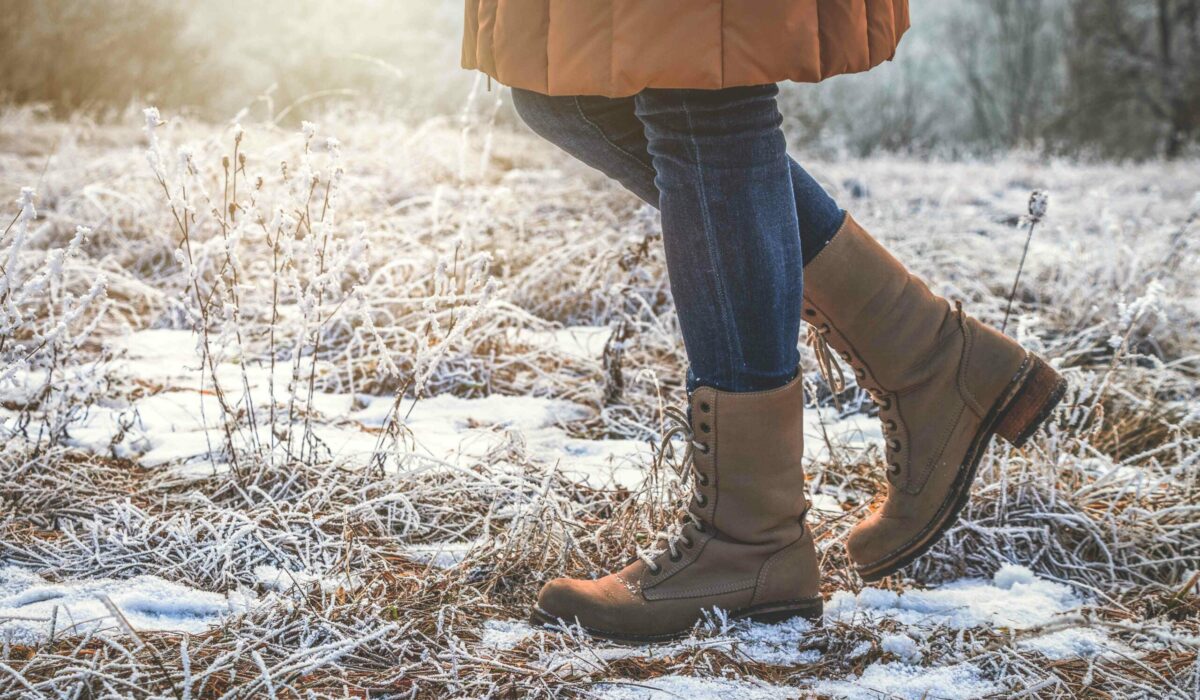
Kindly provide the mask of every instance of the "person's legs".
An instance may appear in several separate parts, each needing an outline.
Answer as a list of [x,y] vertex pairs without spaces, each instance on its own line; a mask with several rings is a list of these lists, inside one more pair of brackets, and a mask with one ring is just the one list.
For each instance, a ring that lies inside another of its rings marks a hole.
[[645,137],[643,124],[634,113],[634,97],[614,98],[580,96],[549,96],[517,88],[512,88],[513,104],[519,116],[536,133],[587,165],[600,171],[621,184],[632,193],[656,208],[659,204],[659,194],[654,180],[656,175]]
[[643,123],[655,170],[669,277],[690,364],[689,386],[704,385],[724,391],[759,391],[783,386],[793,377],[800,358],[797,348],[802,300],[802,260],[796,206],[774,85],[712,91],[690,90],[646,90],[635,97],[636,115]]
[[[879,403],[886,441],[890,486],[885,506],[854,528],[846,547],[862,578],[872,581],[898,570],[921,555],[952,525],[969,492],[978,461],[994,434],[1020,446],[1045,422],[1065,392],[1066,382],[1049,365],[999,332],[988,328],[936,296],[840,209],[799,166],[791,162],[791,179],[803,249],[806,280],[804,317],[855,371],[858,381]],[[608,116],[628,126],[629,101],[584,121],[592,135],[576,143],[572,155],[610,174],[612,144],[604,137]],[[618,179],[649,202],[653,195],[644,167]],[[645,147],[627,127],[619,140],[624,154],[638,156]],[[557,98],[520,99],[522,113],[545,113],[543,101]],[[565,114],[557,128],[580,134],[578,114]]]
[[[652,160],[641,122],[636,118],[633,97],[616,99],[600,97],[549,96],[514,88],[512,92],[514,105],[521,118],[536,132],[582,162],[613,178],[638,197],[657,208],[659,200]],[[804,264],[809,264],[841,228],[846,214],[835,201],[808,172],[792,158],[789,162]]]
[[[592,633],[624,641],[661,641],[687,632],[706,610],[721,607],[731,618],[778,622],[797,616],[819,619],[822,609],[818,560],[811,531],[803,524],[807,507],[803,466],[803,380],[796,376],[802,291],[802,266],[797,212],[774,85],[718,91],[648,90],[635,97],[636,118],[644,125],[646,163],[623,105],[619,113],[621,129],[597,132],[586,112],[563,143],[571,152],[599,152],[608,173],[660,204],[669,275],[692,370],[687,413],[667,412],[672,434],[686,436],[693,491],[685,515],[621,570],[598,579],[554,579],[542,588],[532,618],[543,625],[571,620]],[[542,134],[555,134],[561,122],[531,119]],[[551,102],[552,108],[579,107],[582,101]],[[647,184],[645,176],[651,169],[657,176]]]

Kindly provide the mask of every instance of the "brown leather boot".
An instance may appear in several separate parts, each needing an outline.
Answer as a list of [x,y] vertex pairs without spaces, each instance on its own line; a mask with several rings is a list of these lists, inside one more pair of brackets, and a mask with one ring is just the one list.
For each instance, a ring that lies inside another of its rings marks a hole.
[[681,522],[671,533],[660,533],[654,543],[657,550],[643,553],[623,570],[596,580],[555,579],[543,587],[532,617],[538,624],[577,623],[593,635],[626,642],[654,642],[686,635],[707,609],[722,608],[733,618],[777,622],[797,616],[814,619],[822,616],[818,566],[812,536],[804,524],[806,503],[803,467],[803,387],[799,377],[780,389],[765,392],[728,393],[701,386],[690,398],[691,418],[673,413],[693,445],[691,459],[695,491]]
[[874,581],[897,571],[927,551],[953,523],[967,500],[976,469],[994,433],[1019,447],[1036,431],[1065,393],[1066,383],[1057,372],[1005,335],[987,327],[935,295],[848,215],[842,230],[805,269],[805,319],[816,328],[814,348],[824,369],[831,365],[820,349],[826,341],[854,369],[859,384],[877,401],[887,443],[889,489],[885,504],[851,531],[846,547],[864,581]]

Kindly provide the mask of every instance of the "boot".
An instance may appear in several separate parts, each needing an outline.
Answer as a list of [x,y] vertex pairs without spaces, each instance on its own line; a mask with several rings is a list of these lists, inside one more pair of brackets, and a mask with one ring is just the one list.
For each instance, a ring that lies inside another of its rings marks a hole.
[[979,463],[994,433],[1019,447],[1042,425],[1065,392],[1066,383],[1057,372],[1006,336],[986,326],[936,296],[848,215],[842,229],[805,269],[804,316],[814,329],[809,334],[824,372],[834,365],[823,346],[832,347],[854,370],[859,383],[877,402],[886,440],[889,487],[885,504],[853,529],[845,545],[863,580],[876,581],[901,569],[928,550],[954,522],[967,499]]
[[728,393],[701,386],[690,398],[690,419],[678,411],[673,414],[690,440],[694,491],[681,521],[671,532],[658,534],[653,551],[643,552],[626,568],[597,580],[556,579],[543,586],[532,619],[539,624],[577,623],[594,636],[632,643],[663,641],[686,635],[707,609],[722,608],[734,619],[778,622],[798,616],[816,620],[823,613],[814,540],[803,522],[807,507],[803,466],[803,387],[799,376],[785,387],[761,393]]

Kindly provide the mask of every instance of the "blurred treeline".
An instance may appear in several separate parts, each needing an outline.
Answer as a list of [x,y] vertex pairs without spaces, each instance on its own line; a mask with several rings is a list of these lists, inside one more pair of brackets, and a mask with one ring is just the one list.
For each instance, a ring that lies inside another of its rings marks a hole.
[[911,0],[915,25],[894,62],[866,76],[793,89],[786,113],[797,122],[789,132],[813,145],[833,145],[861,155],[880,148],[924,153],[975,154],[1022,148],[1077,155],[1116,158],[1178,157],[1196,149],[1200,133],[1200,0]]
[[[914,27],[894,62],[866,76],[842,77],[817,86],[789,86],[784,92],[790,137],[805,149],[866,154],[879,150],[948,155],[976,155],[1021,148],[1076,155],[1117,158],[1176,157],[1196,151],[1200,140],[1200,0],[912,0]],[[61,113],[84,108],[97,114],[150,100],[169,108],[189,107],[210,118],[227,118],[246,108],[256,117],[295,121],[343,100],[425,116],[454,113],[462,107],[475,78],[458,68],[461,0],[2,0],[4,18],[0,28],[0,96],[11,102],[48,104]]]

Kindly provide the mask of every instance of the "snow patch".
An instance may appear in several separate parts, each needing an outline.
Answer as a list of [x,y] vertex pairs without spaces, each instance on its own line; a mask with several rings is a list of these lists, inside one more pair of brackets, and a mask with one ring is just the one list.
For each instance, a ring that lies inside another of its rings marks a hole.
[[879,700],[885,698],[900,700],[927,700],[931,698],[942,700],[971,700],[998,693],[1003,689],[994,683],[983,679],[979,668],[967,663],[961,663],[943,667],[925,668],[898,662],[877,663],[867,667],[857,679],[833,681],[823,681],[815,684],[809,689],[821,695],[849,700]]
[[515,620],[491,620],[484,623],[480,643],[484,646],[499,650],[508,650],[514,648],[526,639],[538,633],[538,630],[527,623]]
[[1015,585],[1032,585],[1036,581],[1036,577],[1032,571],[1026,567],[1018,565],[1008,564],[1004,564],[993,576],[993,584],[999,588],[1007,590],[1012,590]]
[[[415,453],[454,464],[484,457],[503,444],[510,432],[519,433],[528,453],[570,477],[598,488],[616,485],[632,489],[640,487],[646,475],[639,458],[647,447],[635,440],[587,440],[570,437],[562,426],[589,417],[595,409],[569,401],[527,396],[491,396],[474,399],[443,395],[402,403],[400,409],[415,443]],[[200,391],[197,372],[203,362],[197,351],[197,337],[187,330],[151,330],[135,332],[112,343],[122,355],[116,368],[164,390],[139,398],[128,405],[95,406],[71,431],[72,447],[136,460],[144,466],[177,465],[205,458],[224,447],[225,437],[220,422],[221,408],[215,396]],[[313,431],[338,461],[367,464],[378,444],[377,430],[390,416],[395,400],[389,396],[357,396],[316,392],[311,404],[320,414],[341,420],[317,421]],[[264,364],[224,361],[216,371],[226,387],[238,387],[235,398],[240,402],[244,371],[252,401],[258,406],[270,405],[271,369]],[[578,327],[549,332],[551,341],[565,347],[575,342],[574,352],[598,352],[610,331],[606,328]],[[276,366],[274,383],[279,401],[289,382],[292,366]],[[124,438],[114,445],[115,435]]]
[[1018,647],[1039,652],[1048,659],[1057,660],[1072,658],[1106,658],[1135,657],[1139,654],[1124,644],[1107,636],[1104,632],[1091,628],[1078,627],[1062,630],[1018,642]]
[[848,592],[836,592],[825,608],[830,619],[848,622],[860,617],[876,620],[887,618],[915,627],[945,627],[963,629],[981,625],[1006,627],[1018,629],[1044,624],[1064,613],[1078,608],[1083,603],[1068,586],[1038,578],[1025,567],[1008,566],[1001,569],[992,580],[968,579],[948,583],[936,589],[908,591],[902,594],[873,588],[865,588],[856,596]]
[[455,566],[463,560],[476,543],[472,542],[438,542],[440,543],[406,545],[405,551],[408,556],[415,561],[428,564],[437,568],[445,569]]
[[323,576],[304,571],[293,571],[268,565],[258,565],[253,571],[255,578],[264,588],[278,592],[286,592],[296,587],[303,589],[318,586],[324,593],[331,593],[341,590],[353,591],[362,586],[362,580],[356,576]]
[[831,457],[831,452],[848,451],[852,453],[863,451],[873,445],[883,446],[882,426],[878,418],[861,413],[841,417],[836,409],[829,408],[805,409],[804,416],[804,446],[805,458],[814,461],[825,461]]
[[125,580],[100,579],[53,584],[34,573],[19,567],[8,566],[0,569],[0,636],[22,643],[34,643],[49,636],[52,630],[56,635],[120,630],[121,626],[103,602],[103,596],[112,601],[134,630],[179,632],[197,634],[223,622],[229,616],[247,611],[253,601],[241,593],[227,595],[199,590],[153,576],[145,575]]
[[820,652],[815,650],[801,650],[813,630],[812,623],[802,618],[795,618],[789,621],[777,624],[743,623],[734,628],[730,636],[738,651],[755,662],[781,666],[792,666],[813,663],[820,659]]
[[686,698],[690,700],[737,698],[741,700],[783,700],[796,697],[795,689],[731,680],[672,675],[635,682],[608,682],[597,684],[593,697],[605,700],[665,700],[675,698]]
[[906,663],[917,663],[924,657],[915,640],[904,634],[887,634],[882,637],[880,641],[881,648],[884,652],[893,654]]
[[512,329],[511,333],[514,340],[523,342],[572,357],[595,360],[602,356],[604,348],[613,332],[611,328],[604,326],[569,326],[561,329],[547,330]]

